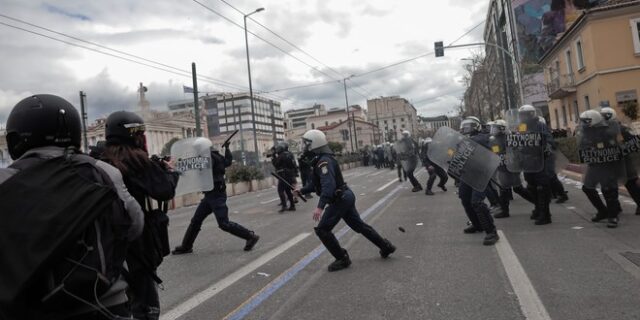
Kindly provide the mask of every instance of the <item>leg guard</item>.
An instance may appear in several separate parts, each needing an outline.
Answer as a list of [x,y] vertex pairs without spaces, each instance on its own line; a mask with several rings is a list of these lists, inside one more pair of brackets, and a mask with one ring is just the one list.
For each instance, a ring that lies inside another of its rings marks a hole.
[[599,195],[596,189],[588,188],[584,186],[583,185],[582,189],[585,194],[590,202],[597,210],[598,214],[603,214],[606,218],[607,209],[605,205]]
[[542,225],[551,223],[551,217],[549,205],[550,203],[550,190],[542,186],[538,186],[536,189],[537,198],[537,204],[538,216],[535,222],[536,225]]
[[246,240],[253,238],[253,232],[238,224],[234,222],[228,221],[230,222],[223,223],[219,225],[219,228],[226,232]]
[[482,228],[487,234],[494,233],[496,229],[494,223],[493,219],[490,213],[489,209],[484,202],[476,202],[472,204],[472,207]]
[[333,255],[336,260],[340,260],[344,258],[346,251],[340,245],[337,239],[333,233],[329,231],[315,227],[314,229],[316,234],[327,250]]
[[625,185],[626,188],[632,198],[636,204],[636,205],[640,206],[640,188],[637,183],[638,182],[638,178],[637,177],[634,179],[628,180]]
[[619,213],[621,210],[621,206],[618,197],[619,196],[617,188],[603,188],[602,192],[605,199],[606,203],[608,218],[617,218]]

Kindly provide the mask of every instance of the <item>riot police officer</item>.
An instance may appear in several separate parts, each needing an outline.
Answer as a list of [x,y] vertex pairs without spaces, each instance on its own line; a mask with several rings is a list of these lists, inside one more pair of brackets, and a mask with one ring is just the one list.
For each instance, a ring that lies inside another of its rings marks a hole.
[[431,143],[431,138],[427,138],[423,140],[420,153],[421,160],[427,171],[429,175],[426,185],[425,190],[425,195],[434,195],[432,188],[437,176],[439,178],[439,182],[437,186],[441,189],[446,192],[447,191],[446,184],[448,180],[448,176],[445,170],[431,161],[428,156],[428,150],[430,141]]
[[[591,219],[595,223],[607,218],[607,228],[616,228],[618,224],[618,215],[621,209],[618,197],[618,179],[623,177],[625,168],[622,157],[622,153],[616,137],[621,133],[616,122],[607,123],[599,112],[595,110],[587,110],[580,115],[581,122],[579,148],[581,161],[588,164],[587,170],[584,175],[582,189],[591,203],[597,208],[597,214]],[[602,202],[596,189],[599,184],[606,204]],[[607,155],[601,156],[603,152]]]
[[[489,209],[484,202],[487,193],[475,190],[464,181],[460,181],[459,190],[459,195],[466,214],[468,218],[471,222],[471,226],[464,229],[464,233],[472,233],[485,231],[486,235],[483,241],[483,245],[494,245],[499,239],[495,225]],[[482,124],[478,118],[471,116],[462,121],[460,128],[462,134],[466,135],[472,140],[488,149],[489,147],[489,134],[481,132]]]
[[127,263],[129,270],[128,280],[130,279],[129,295],[132,301],[131,305],[134,318],[154,320],[159,318],[160,308],[157,286],[161,281],[157,274],[157,269],[161,263],[164,255],[169,253],[167,228],[168,224],[168,218],[165,210],[158,211],[152,207],[152,199],[161,203],[159,207],[166,208],[166,202],[174,197],[178,179],[178,173],[173,171],[171,165],[161,160],[156,161],[149,158],[146,145],[144,120],[133,112],[121,111],[110,114],[107,118],[105,124],[106,145],[102,158],[122,172],[125,184],[131,194],[141,206],[145,214],[145,224],[142,235],[128,248]]
[[[546,148],[551,149],[546,151],[550,158],[549,162],[549,166],[545,168],[549,176],[551,189],[550,188],[552,197],[557,199],[555,202],[559,204],[565,202],[569,200],[567,191],[565,191],[563,184],[559,181],[556,170],[556,159],[558,150],[557,149],[557,145],[554,140],[553,144],[547,144]],[[539,121],[546,126],[546,121],[543,116],[539,116]]]
[[[310,164],[313,158],[313,154],[309,152],[302,152],[298,159],[298,165],[302,186],[303,187],[310,183],[311,183],[312,168]],[[303,195],[308,199],[312,198],[312,194]]]
[[[532,198],[535,202],[535,207],[531,219],[535,220],[535,225],[545,225],[551,223],[550,203],[551,199],[551,185],[548,168],[551,166],[551,150],[546,146],[555,144],[553,138],[548,128],[544,123],[540,122],[534,107],[530,105],[524,105],[518,109],[518,115],[520,120],[519,127],[525,128],[524,132],[531,134],[536,150],[542,149],[539,155],[542,159],[535,159],[532,157],[523,158],[524,162],[533,162],[534,165],[542,165],[541,170],[532,170],[528,172],[524,172],[524,177],[527,183],[527,187]],[[534,162],[542,160],[541,164]]]
[[[636,159],[638,156],[638,151],[630,148],[623,148],[625,159],[626,180],[625,187],[636,205],[635,215],[640,215],[640,186],[638,185],[639,181],[636,165]],[[613,108],[607,107],[603,107],[600,112],[605,121],[616,122],[619,124],[621,132],[625,145],[634,146],[636,143],[637,136],[633,134],[632,129],[627,126],[623,125],[618,121],[616,112]]]
[[309,130],[302,137],[306,150],[314,153],[312,183],[299,190],[294,191],[303,194],[314,190],[319,197],[319,201],[313,213],[313,219],[319,222],[314,231],[323,244],[336,260],[327,267],[330,272],[339,270],[349,267],[351,261],[347,252],[339,243],[332,230],[342,219],[356,232],[361,234],[374,244],[380,248],[380,254],[382,258],[386,258],[396,250],[389,240],[383,238],[370,226],[361,220],[355,206],[355,196],[344,180],[338,163],[329,147],[325,134],[318,130]]
[[[277,174],[286,180],[291,185],[295,185],[296,181],[295,177],[297,172],[297,168],[295,162],[293,154],[288,151],[288,144],[284,142],[280,142],[275,148],[275,154],[272,160],[272,162]],[[278,180],[278,194],[281,201],[281,208],[278,212],[283,212],[287,210],[291,211],[295,211],[295,200],[291,189],[284,181]],[[287,198],[289,201],[289,207],[286,206]]]
[[181,245],[176,247],[172,252],[175,255],[189,253],[193,251],[193,244],[200,230],[204,219],[213,212],[220,229],[233,235],[246,240],[244,251],[250,251],[258,241],[260,237],[253,232],[239,224],[229,220],[228,213],[225,176],[225,168],[231,166],[233,159],[228,143],[222,146],[225,150],[225,154],[223,157],[216,148],[212,147],[211,153],[212,167],[214,186],[213,190],[204,193],[204,197],[201,201],[196,210],[186,231]]
[[[416,168],[418,159],[417,154],[417,147],[415,141],[412,139],[409,131],[405,130],[402,133],[402,138],[395,143],[396,155],[400,169],[398,169],[403,171],[405,176],[405,180],[409,180],[413,187],[411,192],[417,192],[422,190],[422,187],[415,177],[414,172]],[[400,179],[400,172],[398,172],[399,176]]]

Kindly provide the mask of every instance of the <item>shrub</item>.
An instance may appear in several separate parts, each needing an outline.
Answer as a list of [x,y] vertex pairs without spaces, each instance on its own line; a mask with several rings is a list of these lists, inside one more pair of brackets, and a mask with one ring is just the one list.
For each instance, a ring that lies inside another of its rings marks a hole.
[[554,139],[558,146],[558,149],[569,159],[571,163],[579,163],[578,150],[577,137],[569,137],[563,138]]
[[255,166],[245,166],[235,163],[226,169],[226,177],[229,183],[245,182],[249,182],[253,180],[260,180],[264,179],[264,174]]

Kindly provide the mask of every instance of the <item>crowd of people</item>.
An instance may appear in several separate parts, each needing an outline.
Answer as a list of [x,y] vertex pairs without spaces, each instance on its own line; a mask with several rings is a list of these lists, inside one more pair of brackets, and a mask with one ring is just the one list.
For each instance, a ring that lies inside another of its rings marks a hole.
[[[228,141],[218,150],[205,138],[195,138],[192,148],[205,151],[198,155],[199,169],[211,170],[212,187],[203,187],[204,196],[195,211],[180,245],[170,250],[168,231],[168,203],[175,195],[178,184],[190,178],[175,167],[174,159],[150,156],[147,151],[144,120],[134,113],[125,111],[113,112],[106,120],[105,141],[93,146],[89,155],[80,151],[81,132],[80,117],[74,106],[58,96],[42,94],[28,97],[17,103],[8,117],[6,139],[13,163],[7,169],[0,169],[0,211],[4,214],[0,228],[0,319],[159,319],[161,309],[157,289],[162,281],[156,270],[168,254],[180,255],[191,253],[204,220],[213,212],[220,229],[245,241],[244,251],[251,251],[261,238],[255,232],[229,219],[226,192],[225,170],[233,161]],[[477,117],[466,117],[458,131],[444,127],[432,138],[414,140],[406,130],[395,144],[386,143],[362,152],[362,162],[381,170],[397,170],[399,182],[410,181],[413,193],[425,190],[425,195],[432,197],[434,182],[445,193],[450,175],[455,181],[458,196],[469,221],[463,233],[485,232],[483,245],[492,245],[500,240],[493,219],[510,217],[509,206],[514,192],[533,205],[532,218],[538,226],[552,223],[549,203],[553,197],[559,203],[569,200],[557,174],[564,164],[549,129],[533,107],[522,106],[514,119],[482,123]],[[297,199],[308,200],[318,195],[312,218],[318,223],[314,229],[318,238],[335,259],[327,268],[332,272],[349,267],[352,261],[331,230],[342,220],[377,247],[381,258],[388,258],[397,248],[361,219],[355,205],[355,195],[344,179],[338,161],[323,132],[309,129],[302,137],[303,148],[297,160],[285,142],[275,145],[270,154],[278,187],[280,212],[295,211]],[[612,108],[585,111],[580,117],[579,158],[587,166],[582,189],[597,211],[592,222],[606,221],[608,228],[617,228],[620,208],[617,183],[621,180],[640,209],[640,189],[635,157],[640,148],[640,138],[619,122]],[[420,164],[425,167],[428,177],[424,189],[414,174]]]

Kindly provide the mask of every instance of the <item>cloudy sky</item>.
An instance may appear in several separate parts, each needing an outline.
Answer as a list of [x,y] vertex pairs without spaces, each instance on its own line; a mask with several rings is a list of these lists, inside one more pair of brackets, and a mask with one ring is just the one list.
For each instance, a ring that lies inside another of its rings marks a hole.
[[[251,16],[248,22],[249,37],[254,92],[270,92],[268,96],[281,101],[285,110],[306,107],[319,103],[332,107],[344,106],[344,94],[341,79],[355,74],[348,82],[350,104],[366,105],[366,99],[382,96],[399,95],[413,101],[420,115],[441,115],[455,109],[464,90],[461,81],[466,61],[462,60],[480,49],[459,49],[446,51],[446,57],[436,59],[432,53],[419,59],[375,72],[370,72],[384,66],[432,52],[434,40],[450,44],[485,19],[488,0],[452,0],[430,1],[406,0],[225,0],[143,1],[139,0],[82,1],[72,0],[2,0],[0,15],[0,124],[4,123],[12,106],[29,94],[48,93],[60,95],[79,106],[78,91],[85,91],[91,120],[119,109],[135,109],[137,85],[142,81],[149,89],[147,96],[156,110],[166,109],[167,102],[191,98],[182,92],[182,85],[191,86],[191,63],[196,62],[200,77],[199,84],[200,91],[217,92],[248,91],[247,72],[242,14],[230,6],[247,13],[261,7],[266,9]],[[455,43],[460,44],[481,41],[484,24]],[[328,82],[330,83],[292,90],[272,91],[280,89]],[[260,24],[284,38],[286,42],[264,28]]]

